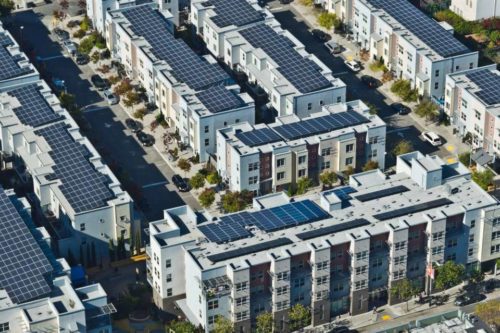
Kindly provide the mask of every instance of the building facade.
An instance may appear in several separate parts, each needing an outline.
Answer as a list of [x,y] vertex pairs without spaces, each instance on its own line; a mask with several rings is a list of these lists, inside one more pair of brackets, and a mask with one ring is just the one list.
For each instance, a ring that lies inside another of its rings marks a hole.
[[497,0],[452,0],[449,8],[458,15],[464,19],[468,21],[475,21],[490,18],[496,17],[500,15],[500,2]]

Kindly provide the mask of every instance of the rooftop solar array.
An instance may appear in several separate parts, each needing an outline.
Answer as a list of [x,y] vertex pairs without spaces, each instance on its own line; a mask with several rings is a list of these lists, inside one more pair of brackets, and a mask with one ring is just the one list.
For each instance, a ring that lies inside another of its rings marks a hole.
[[149,5],[144,5],[124,9],[122,12],[125,17],[131,24],[131,29],[136,35],[144,37],[151,46],[153,54],[158,58],[167,62],[172,69],[175,77],[179,80],[185,83],[194,90],[201,90],[209,86],[222,83],[231,79],[217,64],[210,64],[192,51],[183,41],[175,38],[170,32],[167,27],[167,22],[163,16]]
[[252,226],[254,226],[265,232],[269,232],[316,221],[330,216],[313,202],[309,200],[304,200],[254,212],[245,212],[228,215],[221,217],[219,222],[207,224],[199,226],[199,230],[203,232],[208,239],[213,242],[220,243],[229,242],[248,237],[252,235],[246,228]]
[[363,226],[370,225],[369,221],[365,219],[355,219],[355,220],[343,223],[336,224],[321,228],[300,233],[295,236],[302,240],[306,240],[339,232]]
[[252,147],[275,142],[282,140],[282,138],[273,130],[269,128],[261,128],[263,129],[258,129],[250,131],[244,132],[239,132],[235,134],[237,138],[243,142],[246,146]]
[[442,26],[411,4],[410,1],[394,0],[368,0],[372,5],[385,11],[407,29],[415,35],[424,43],[433,50],[443,57],[447,57],[459,54],[470,52],[470,50],[456,39],[451,33],[445,30]]
[[450,200],[445,198],[441,198],[435,200],[424,203],[403,208],[378,214],[373,215],[373,217],[381,221],[390,219],[415,213],[447,205],[454,203]]
[[355,197],[358,201],[365,202],[385,197],[397,194],[403,193],[409,191],[408,187],[401,185],[400,185],[372,192],[359,195]]
[[466,76],[472,81],[479,87],[480,91],[475,93],[479,98],[487,104],[490,105],[500,104],[500,75],[488,69],[483,69],[466,74]]
[[20,303],[34,299],[49,294],[51,289],[44,277],[52,272],[51,265],[28,228],[1,186],[0,188],[0,288],[5,289],[13,302]]
[[21,122],[25,125],[36,127],[50,123],[57,120],[60,120],[62,117],[55,113],[53,109],[49,105],[44,97],[40,94],[39,86],[35,84],[30,84],[32,85],[25,86],[9,91],[8,95],[16,98],[20,102],[21,106],[13,109],[14,112]]
[[233,25],[239,27],[252,23],[263,20],[264,16],[253,8],[246,0],[211,0],[201,3],[205,6],[215,6],[214,10],[217,15],[210,19],[219,27],[224,27]]
[[32,72],[32,69],[30,67],[22,68],[18,65],[18,61],[22,59],[20,56],[14,57],[8,52],[7,47],[13,44],[12,40],[8,36],[4,34],[0,34],[0,80],[5,80],[13,78],[27,74]]
[[235,93],[227,89],[224,86],[220,85],[218,86],[212,86],[207,89],[196,94],[201,103],[212,113],[216,113],[233,109],[243,106],[245,104],[242,99],[238,97]]
[[255,48],[260,48],[270,57],[274,60],[278,66],[278,70],[300,93],[306,93],[319,90],[331,86],[331,83],[321,74],[320,69],[313,61],[305,58],[295,50],[292,43],[287,37],[280,35],[274,30],[266,24],[259,24],[240,31],[241,35]]
[[208,259],[213,262],[218,262],[230,259],[239,257],[245,255],[258,252],[263,251],[281,246],[288,245],[294,242],[287,238],[279,238],[270,241],[258,243],[258,244],[229,251],[217,254],[207,256]]
[[75,212],[78,213],[98,208],[105,206],[107,201],[115,197],[108,187],[109,180],[107,176],[97,171],[92,165],[88,159],[91,155],[86,148],[79,143],[75,142],[67,130],[66,125],[61,123],[57,123],[36,131],[35,134],[42,136],[47,142],[51,148],[50,155],[55,164],[53,168],[54,172],[52,179],[60,179],[62,184],[59,187],[61,191]]

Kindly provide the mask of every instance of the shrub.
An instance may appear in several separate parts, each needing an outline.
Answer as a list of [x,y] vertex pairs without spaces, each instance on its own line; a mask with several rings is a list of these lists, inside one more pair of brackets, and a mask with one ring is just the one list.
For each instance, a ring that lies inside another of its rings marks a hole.
[[108,80],[112,86],[113,85],[114,85],[119,82],[120,78],[118,76],[114,75],[113,75],[109,77]]
[[99,53],[98,51],[94,51],[91,56],[90,55],[91,60],[94,64],[98,62],[100,58]]
[[146,108],[140,108],[133,113],[133,117],[137,119],[141,119],[142,120],[146,114],[147,112]]
[[86,32],[84,30],[81,29],[77,30],[77,31],[73,33],[73,37],[76,38],[80,39],[84,37],[86,34]]
[[89,54],[92,49],[93,49],[94,45],[94,39],[92,36],[88,36],[90,37],[87,37],[81,41],[79,46],[78,49],[79,52],[85,54]]
[[411,88],[411,83],[407,80],[399,79],[394,82],[391,87],[390,90],[401,98],[403,101],[408,102],[416,102],[418,99],[418,90],[414,89]]
[[218,174],[217,172],[212,172],[208,174],[206,178],[210,185],[211,184],[218,184],[220,183],[222,179],[221,178]]
[[91,23],[91,22],[88,16],[84,16],[83,20],[80,23],[80,29],[85,32],[86,32],[90,29]]
[[337,17],[335,14],[325,11],[318,15],[317,19],[317,23],[322,27],[330,31],[333,27],[337,28],[340,26],[341,22]]
[[198,197],[199,201],[202,207],[207,208],[211,206],[215,200],[215,191],[212,189],[210,189],[206,188]]
[[195,189],[198,189],[204,186],[205,182],[205,178],[202,174],[198,173],[194,175],[189,181],[190,186]]
[[100,72],[104,74],[105,74],[109,73],[110,69],[110,66],[105,64],[103,65],[96,70]]
[[384,64],[383,60],[379,59],[381,60],[374,61],[369,65],[370,69],[375,72],[380,71],[382,71],[387,72],[388,70],[386,66]]

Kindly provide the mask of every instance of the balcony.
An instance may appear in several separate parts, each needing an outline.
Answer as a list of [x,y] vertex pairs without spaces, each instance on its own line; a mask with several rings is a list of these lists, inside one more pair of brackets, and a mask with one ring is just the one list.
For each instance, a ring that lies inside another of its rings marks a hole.
[[219,297],[227,295],[231,293],[232,283],[228,277],[226,275],[202,281],[203,288],[203,292],[207,298]]

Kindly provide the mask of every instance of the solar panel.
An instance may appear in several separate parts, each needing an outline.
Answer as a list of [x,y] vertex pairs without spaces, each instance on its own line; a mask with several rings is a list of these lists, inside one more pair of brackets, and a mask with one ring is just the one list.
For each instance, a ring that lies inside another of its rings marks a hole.
[[0,35],[0,80],[5,80],[24,75],[32,72],[33,71],[30,67],[22,68],[19,66],[18,61],[22,59],[21,57],[13,57],[8,51],[6,47],[13,44],[13,41],[6,35]]
[[1,186],[0,188],[0,288],[5,289],[14,303],[21,303],[27,301],[49,294],[51,290],[44,277],[52,272],[52,267],[30,231]]
[[483,69],[466,74],[466,77],[472,81],[479,87],[480,91],[476,92],[475,95],[479,97],[482,101],[489,105],[500,104],[500,75],[488,69]]
[[23,124],[33,127],[37,127],[43,125],[62,119],[62,117],[54,112],[54,110],[50,107],[45,98],[41,94],[38,85],[34,84],[29,85],[9,91],[8,95],[16,98],[20,102],[21,106],[14,108],[13,110],[16,115]]
[[381,221],[386,220],[419,212],[439,207],[451,204],[454,202],[450,200],[445,198],[442,198],[424,203],[395,210],[378,214],[373,215],[373,217]]
[[409,190],[406,186],[400,185],[398,186],[397,186],[372,192],[359,195],[355,197],[358,201],[365,202],[384,197],[390,196],[396,194],[403,193],[409,191]]
[[363,226],[370,225],[369,221],[365,219],[355,219],[355,220],[343,223],[333,225],[325,227],[296,234],[297,237],[302,240],[306,240],[343,231]]
[[278,66],[278,71],[298,90],[302,93],[306,93],[319,90],[331,86],[330,81],[325,78],[321,73],[319,67],[310,60],[305,58],[295,50],[293,44],[287,37],[280,35],[272,28],[264,24],[260,24],[240,31],[241,35],[255,48],[260,48],[270,57],[274,60]]
[[212,86],[207,89],[196,94],[201,103],[212,113],[216,113],[233,109],[235,109],[244,105],[244,101],[231,91],[220,85],[221,86]]
[[343,201],[352,199],[351,194],[356,192],[358,191],[350,186],[344,186],[342,187],[336,188],[332,190],[324,192],[325,196],[326,195],[330,193],[334,193],[339,199]]
[[211,17],[211,20],[219,27],[224,27],[232,25],[239,27],[252,23],[264,20],[264,16],[253,8],[246,0],[210,0],[202,3],[205,6],[214,6],[215,16]]
[[279,238],[274,240],[258,243],[258,244],[229,251],[217,254],[206,256],[213,263],[239,257],[245,255],[262,251],[294,243],[290,239],[286,238]]
[[234,135],[246,145],[250,147],[253,147],[265,144],[276,142],[282,140],[282,139],[276,132],[269,128],[261,128],[263,129],[258,129],[246,132],[239,132]]
[[49,153],[55,164],[53,168],[55,174],[49,179],[61,179],[61,184],[59,188],[76,213],[91,210],[105,206],[107,201],[115,197],[108,187],[109,180],[107,176],[99,172],[93,167],[88,158],[90,154],[84,146],[77,142],[75,142],[67,130],[67,125],[61,123],[57,123],[35,131],[35,134],[43,137],[52,149]]
[[419,10],[408,1],[394,0],[367,0],[370,4],[385,11],[407,29],[417,36],[420,40],[433,50],[443,57],[447,57],[459,54],[470,52],[470,50],[456,39],[451,33],[445,30],[442,26]]
[[219,84],[230,81],[230,77],[216,64],[210,64],[197,55],[181,40],[176,39],[170,32],[167,27],[167,22],[163,16],[149,5],[143,5],[124,9],[122,12],[125,17],[131,24],[130,28],[136,35],[141,36],[151,45],[153,54],[159,59],[166,61],[172,69],[174,76],[179,80],[185,83],[193,89],[198,91],[213,85]]

